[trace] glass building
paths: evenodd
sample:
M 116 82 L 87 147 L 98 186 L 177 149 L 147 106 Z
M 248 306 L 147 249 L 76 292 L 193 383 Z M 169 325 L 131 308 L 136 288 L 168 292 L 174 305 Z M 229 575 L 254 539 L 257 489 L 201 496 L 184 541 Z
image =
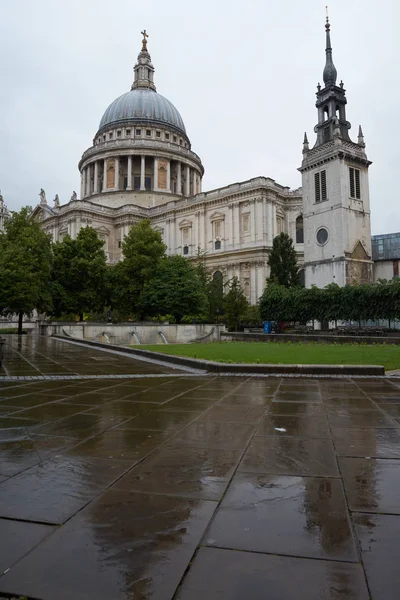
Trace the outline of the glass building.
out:
M 372 236 L 372 257 L 373 261 L 391 260 L 395 260 L 400 259 L 400 232 L 395 233 L 385 234 Z

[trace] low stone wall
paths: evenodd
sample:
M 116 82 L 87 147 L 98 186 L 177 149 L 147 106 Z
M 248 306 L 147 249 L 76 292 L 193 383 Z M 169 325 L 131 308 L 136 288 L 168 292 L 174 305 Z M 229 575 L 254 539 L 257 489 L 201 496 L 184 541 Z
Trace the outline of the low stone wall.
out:
M 104 342 L 114 344 L 127 345 L 204 342 L 219 341 L 221 332 L 226 330 L 224 325 L 210 324 L 161 325 L 153 324 L 129 323 L 112 324 L 88 322 L 59 322 L 55 323 L 41 323 L 40 328 L 40 334 L 48 336 L 57 335 L 62 335 L 76 339 Z
M 272 334 L 254 333 L 232 332 L 221 331 L 221 341 L 254 342 L 305 342 L 341 344 L 350 343 L 379 344 L 385 343 L 390 344 L 400 344 L 400 336 L 360 336 L 332 335 L 320 333 L 306 334 Z
M 138 358 L 142 357 L 170 364 L 173 368 L 186 367 L 196 370 L 200 372 L 229 374 L 238 374 L 283 375 L 298 375 L 341 376 L 345 377 L 356 376 L 367 376 L 376 377 L 385 375 L 384 367 L 379 365 L 312 365 L 302 364 L 298 365 L 282 364 L 268 364 L 224 363 L 173 355 L 136 348 L 123 348 L 97 342 L 82 340 L 80 342 L 91 346 L 117 350 L 124 353 L 130 354 Z M 60 339 L 67 339 L 62 336 L 55 336 Z

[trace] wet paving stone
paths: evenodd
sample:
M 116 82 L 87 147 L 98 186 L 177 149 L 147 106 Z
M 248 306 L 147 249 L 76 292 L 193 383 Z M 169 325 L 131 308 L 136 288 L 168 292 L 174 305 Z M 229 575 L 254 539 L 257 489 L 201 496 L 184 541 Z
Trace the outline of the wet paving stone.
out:
M 0 517 L 0 573 L 3 574 L 6 570 L 11 568 L 14 564 L 47 537 L 55 531 L 55 528 L 47 525 L 32 523 L 28 523 L 2 519 Z
M 292 437 L 267 437 L 259 436 L 252 440 L 237 471 L 252 473 L 269 473 L 287 475 L 314 476 L 337 477 L 339 474 L 332 442 L 327 439 L 304 439 Z
M 396 419 L 400 419 L 400 403 L 398 404 L 379 404 L 379 408 L 385 412 L 385 414 L 386 414 Z
M 177 594 L 177 600 L 231 600 L 235 599 L 258 600 L 297 600 L 301 598 L 309 600 L 339 600 L 343 598 L 350 600 L 370 600 L 361 565 L 348 563 L 320 560 L 315 560 L 203 547 L 198 552 Z
M 53 402 L 21 411 L 16 416 L 23 418 L 35 419 L 37 421 L 53 421 L 74 415 L 85 410 L 85 407 L 78 406 L 70 404 L 62 404 L 57 402 Z
M 350 526 L 342 485 L 339 479 L 307 478 L 273 475 L 236 474 L 217 512 L 206 538 L 207 545 L 241 550 L 355 562 L 358 558 Z
M 159 405 L 159 409 L 165 411 L 176 411 L 174 410 L 183 411 L 188 411 L 190 412 L 197 411 L 201 412 L 207 409 L 211 406 L 217 401 L 216 398 L 204 399 L 193 399 L 185 397 L 179 397 Z
M 161 432 L 144 430 L 122 429 L 117 429 L 108 430 L 77 445 L 71 450 L 71 454 L 85 457 L 88 456 L 113 459 L 117 458 L 124 459 L 128 459 L 133 461 L 142 459 L 155 449 L 159 447 L 169 436 L 165 432 Z
M 313 416 L 325 416 L 325 409 L 323 405 L 314 403 L 298 402 L 285 402 L 273 401 L 269 407 L 267 411 L 268 415 L 304 415 L 312 417 Z
M 21 595 L 25 594 L 45 600 L 64 600 L 94 598 L 98 600 L 123 599 L 148 600 L 171 600 L 178 585 L 213 513 L 215 502 L 115 491 L 109 491 L 100 497 L 23 559 L 0 580 L 0 591 Z
M 52 436 L 64 436 L 79 439 L 89 438 L 116 425 L 122 421 L 121 417 L 111 415 L 103 414 L 99 412 L 99 414 L 88 414 L 84 413 L 76 414 L 72 416 L 32 428 L 33 433 Z
M 183 446 L 189 446 L 211 448 L 233 448 L 231 449 L 245 448 L 251 436 L 253 435 L 255 426 L 241 423 L 213 422 L 202 422 L 198 420 L 187 427 L 174 438 L 174 442 Z
M 241 456 L 241 450 L 234 450 L 186 447 L 183 453 L 181 446 L 164 446 L 120 479 L 113 487 L 118 489 L 180 496 L 192 498 L 200 498 L 212 500 L 220 500 Z
M 397 593 L 398 513 L 400 450 L 400 380 L 395 384 L 386 379 L 310 379 L 290 377 L 243 377 L 194 375 L 58 340 L 26 336 L 19 342 L 10 338 L 6 355 L 11 372 L 39 377 L 33 380 L 0 381 L 0 417 L 8 428 L 0 430 L 0 537 L 17 543 L 16 563 L 0 580 L 0 593 L 46 600 L 127 599 L 257 599 L 288 600 L 304 596 L 308 600 L 368 599 L 359 550 L 347 514 L 352 511 L 374 599 Z M 29 533 L 4 533 L 1 522 L 41 527 L 51 535 L 31 546 Z M 64 379 L 40 378 L 42 373 L 61 373 Z M 13 560 L 5 545 L 6 565 Z
M 332 434 L 334 441 L 336 451 L 338 455 L 361 457 L 396 458 L 400 458 L 400 428 L 393 429 L 387 428 L 358 428 L 354 427 L 350 428 L 340 428 L 332 427 Z
M 151 410 L 151 411 L 130 420 L 118 426 L 118 429 L 137 429 L 161 431 L 170 434 L 178 431 L 182 429 L 198 415 L 185 411 L 171 411 Z
M 275 401 L 282 402 L 299 402 L 320 403 L 322 402 L 321 397 L 319 392 L 315 392 L 313 391 L 309 392 L 305 391 L 289 391 L 287 392 L 280 389 L 274 397 Z
M 339 462 L 350 510 L 354 511 L 400 514 L 400 460 L 368 459 L 340 457 Z
M 389 416 L 378 410 L 362 410 L 354 411 L 354 410 L 346 414 L 344 412 L 334 413 L 328 413 L 329 424 L 333 427 L 342 428 L 350 427 L 383 428 L 393 428 L 397 427 L 396 422 Z
M 227 396 L 218 402 L 217 403 L 218 406 L 243 406 L 256 407 L 261 406 L 267 408 L 271 403 L 273 399 L 273 396 L 255 395 L 238 395 L 234 394 Z
M 364 514 L 354 514 L 353 519 L 355 524 L 357 536 L 359 540 L 362 558 L 369 586 L 373 600 L 399 600 L 400 581 L 399 556 L 400 516 Z
M 21 413 L 19 413 L 19 416 L 15 414 L 12 416 L 4 416 L 0 417 L 0 431 L 12 428 L 15 429 L 22 428 L 22 429 L 34 427 L 40 423 L 40 419 L 26 418 L 22 417 Z
M 330 438 L 328 422 L 325 416 L 314 417 L 307 415 L 298 416 L 274 415 L 269 415 L 264 417 L 261 422 L 256 431 L 256 436 L 264 435 L 281 437 L 286 436 L 292 436 L 306 438 Z
M 258 424 L 265 413 L 265 407 L 261 406 L 252 407 L 244 406 L 215 406 L 206 411 L 199 417 L 198 421 L 225 422 L 232 422 L 254 424 Z
M 11 478 L 0 484 L 0 517 L 54 524 L 62 524 L 102 491 L 108 487 L 118 478 L 132 466 L 130 461 L 110 460 L 77 457 L 59 456 L 43 462 Z

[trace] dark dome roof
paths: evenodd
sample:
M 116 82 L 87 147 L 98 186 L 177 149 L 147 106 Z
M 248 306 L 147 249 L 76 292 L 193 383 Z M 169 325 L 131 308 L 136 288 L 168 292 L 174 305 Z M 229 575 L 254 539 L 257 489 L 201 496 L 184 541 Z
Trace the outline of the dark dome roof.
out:
M 185 127 L 181 116 L 178 111 L 170 101 L 163 96 L 150 89 L 134 89 L 122 95 L 112 102 L 105 112 L 102 118 L 99 126 L 99 130 L 114 124 L 121 125 L 136 122 L 147 122 L 152 121 L 156 124 L 160 125 L 171 126 L 186 135 Z

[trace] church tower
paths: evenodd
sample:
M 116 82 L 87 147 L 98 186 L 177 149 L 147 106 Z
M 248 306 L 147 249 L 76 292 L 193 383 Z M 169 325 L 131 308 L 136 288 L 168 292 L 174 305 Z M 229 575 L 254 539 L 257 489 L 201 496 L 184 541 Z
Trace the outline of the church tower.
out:
M 351 126 L 346 117 L 346 107 L 347 101 L 343 82 L 337 85 L 337 71 L 333 63 L 329 21 L 327 16 L 326 25 L 326 62 L 323 74 L 324 88 L 318 84 L 317 93 L 318 124 L 314 128 L 317 138 L 314 147 L 310 149 L 306 133 L 304 139 L 302 165 L 299 170 L 302 174 L 304 232 L 304 262 L 306 287 L 317 286 L 321 288 L 333 282 L 341 286 L 347 284 L 372 282 L 372 273 L 369 190 L 368 169 L 371 162 L 367 159 L 363 134 L 360 125 L 356 144 L 350 139 L 349 132 Z

